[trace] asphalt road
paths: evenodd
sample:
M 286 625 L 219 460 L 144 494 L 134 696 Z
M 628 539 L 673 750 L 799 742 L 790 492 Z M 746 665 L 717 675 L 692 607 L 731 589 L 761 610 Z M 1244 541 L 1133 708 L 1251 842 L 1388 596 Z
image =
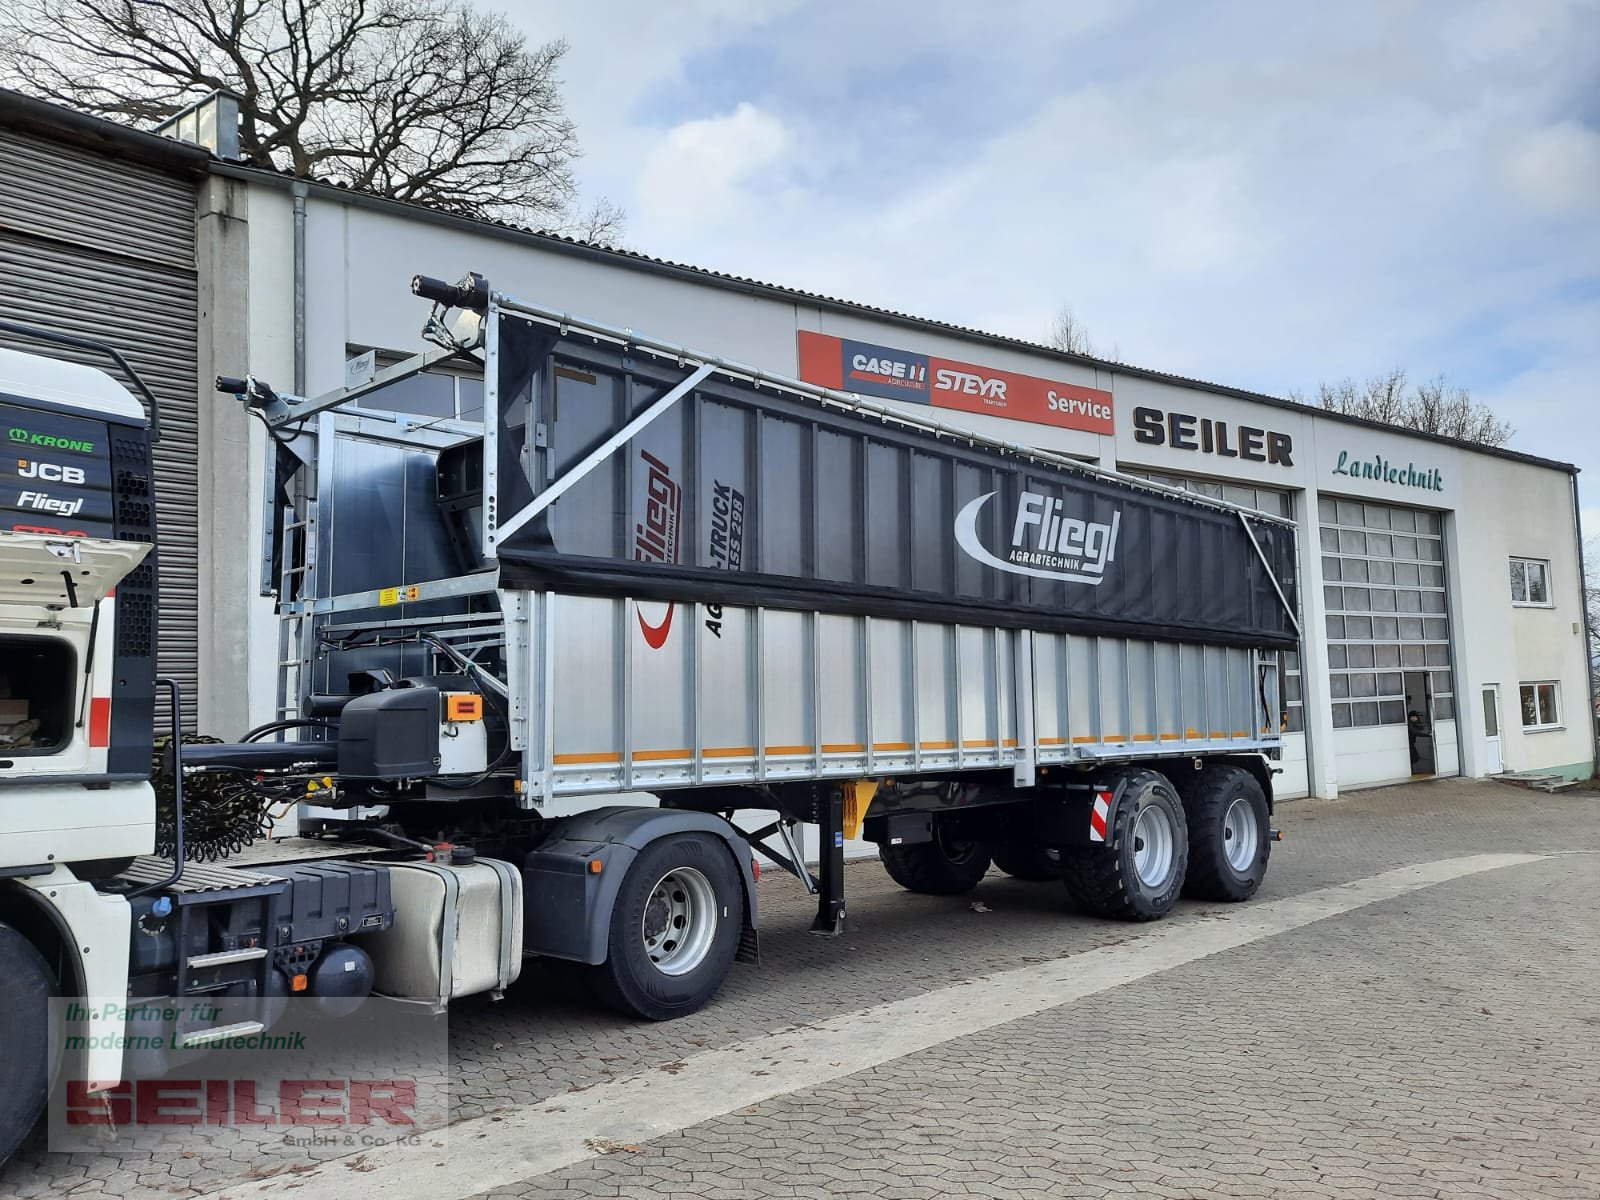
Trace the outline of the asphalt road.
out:
M 914 897 L 899 891 L 872 862 L 849 866 L 851 932 L 836 941 L 807 935 L 811 907 L 795 882 L 771 872 L 762 882 L 763 963 L 739 967 L 715 1004 L 685 1020 L 650 1026 L 595 1012 L 570 980 L 530 972 L 504 1001 L 460 1004 L 449 1016 L 453 1120 L 447 1137 L 375 1155 L 328 1150 L 313 1170 L 262 1132 L 203 1134 L 179 1152 L 48 1154 L 39 1139 L 0 1173 L 0 1195 L 393 1197 L 700 1196 L 1600 1196 L 1600 792 L 1547 796 L 1495 783 L 1444 781 L 1283 805 L 1277 821 L 1286 831 L 1260 897 L 1242 907 L 1187 903 L 1157 926 L 1111 925 L 1075 913 L 1057 886 L 1017 883 L 994 873 L 967 898 Z

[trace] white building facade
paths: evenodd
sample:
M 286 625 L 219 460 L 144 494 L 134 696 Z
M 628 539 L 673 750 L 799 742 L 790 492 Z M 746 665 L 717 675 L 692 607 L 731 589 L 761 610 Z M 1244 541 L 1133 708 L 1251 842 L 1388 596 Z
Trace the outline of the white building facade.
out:
M 516 296 L 767 369 L 870 394 L 1002 439 L 1060 451 L 1106 468 L 1153 477 L 1295 519 L 1299 531 L 1301 650 L 1283 663 L 1284 795 L 1320 795 L 1414 778 L 1534 770 L 1587 778 L 1596 753 L 1585 645 L 1575 474 L 1568 466 L 1335 417 L 1302 406 L 734 278 L 458 218 L 219 163 L 201 195 L 201 218 L 222 231 L 207 266 L 215 311 L 201 375 L 245 373 L 314 395 L 341 385 L 346 359 L 372 349 L 384 360 L 419 351 L 426 306 L 409 293 L 413 273 L 454 279 L 470 268 Z M 234 411 L 220 421 L 207 456 L 212 528 L 237 530 L 202 548 L 201 579 L 207 619 L 245 633 L 202 648 L 200 704 L 213 732 L 229 736 L 274 717 L 277 627 L 260 568 L 266 447 L 260 432 Z M 444 420 L 470 416 L 479 385 L 467 378 L 417 388 L 416 410 Z

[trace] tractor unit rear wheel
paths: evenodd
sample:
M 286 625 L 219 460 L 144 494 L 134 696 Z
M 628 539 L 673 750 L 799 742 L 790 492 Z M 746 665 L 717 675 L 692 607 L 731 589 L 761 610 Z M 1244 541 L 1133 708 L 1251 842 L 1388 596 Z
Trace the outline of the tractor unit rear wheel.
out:
M 20 932 L 0 923 L 0 978 L 7 999 L 0 1006 L 0 1061 L 6 1064 L 5 1086 L 0 1089 L 0 1165 L 7 1161 L 29 1134 L 45 1108 L 52 1081 L 52 1057 L 49 1039 L 49 1004 L 55 992 L 55 980 L 45 960 Z
M 611 913 L 607 961 L 592 969 L 591 980 L 598 997 L 615 1010 L 653 1020 L 667 1020 L 692 1013 L 713 998 L 727 977 L 738 949 L 745 917 L 743 884 L 725 844 L 712 835 L 690 833 L 667 837 L 645 847 L 629 867 Z

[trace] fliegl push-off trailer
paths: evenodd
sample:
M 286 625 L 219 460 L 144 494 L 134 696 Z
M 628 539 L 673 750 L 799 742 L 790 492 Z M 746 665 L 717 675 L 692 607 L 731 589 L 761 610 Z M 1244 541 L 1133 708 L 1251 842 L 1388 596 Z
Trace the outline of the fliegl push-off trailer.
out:
M 267 564 L 281 619 L 280 719 L 231 744 L 186 740 L 153 783 L 155 517 L 146 412 L 106 374 L 43 357 L 4 355 L 6 421 L 78 444 L 37 448 L 37 487 L 15 479 L 0 500 L 0 681 L 29 729 L 0 763 L 0 965 L 13 998 L 0 1025 L 6 1080 L 0 1153 L 9 1152 L 38 1113 L 53 1069 L 42 1027 L 49 996 L 257 998 L 260 1020 L 171 1031 L 186 1047 L 271 1024 L 274 998 L 295 994 L 347 1006 L 369 992 L 430 1000 L 505 988 L 532 955 L 586 963 L 602 997 L 656 1020 L 694 1011 L 757 946 L 753 851 L 800 877 L 819 899 L 815 930 L 842 930 L 845 842 L 874 841 L 892 878 L 914 892 L 961 893 L 994 865 L 1022 879 L 1058 880 L 1092 913 L 1139 920 L 1161 917 L 1181 894 L 1247 899 L 1265 874 L 1278 720 L 1276 653 L 1296 646 L 1292 526 L 521 301 L 471 275 L 455 286 L 419 277 L 413 291 L 435 304 L 423 332 L 438 348 L 318 399 L 281 395 L 257 378 L 219 380 L 272 434 L 275 466 Z M 481 419 L 408 415 L 385 408 L 385 391 L 439 370 L 483 379 Z M 119 1051 L 98 1045 L 70 1069 L 88 1081 L 120 1078 Z M 301 836 L 257 842 L 267 812 L 298 804 Z M 815 876 L 795 835 L 802 823 L 819 827 Z M 44 493 L 61 504 L 45 520 L 20 498 Z

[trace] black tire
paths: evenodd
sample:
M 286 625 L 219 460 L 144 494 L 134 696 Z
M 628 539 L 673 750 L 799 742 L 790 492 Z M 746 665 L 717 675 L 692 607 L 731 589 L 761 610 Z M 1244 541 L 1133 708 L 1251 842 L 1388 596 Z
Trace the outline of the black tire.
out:
M 902 887 L 915 893 L 935 895 L 954 895 L 971 891 L 986 874 L 991 862 L 988 848 L 979 843 L 960 841 L 946 835 L 936 820 L 931 841 L 912 845 L 880 845 L 880 859 L 892 879 Z
M 30 942 L 12 927 L 0 925 L 0 979 L 4 980 L 6 1000 L 0 1007 L 0 1061 L 6 1064 L 5 1088 L 0 1089 L 0 1165 L 7 1161 L 26 1138 L 44 1111 L 51 1085 L 52 1059 L 49 1048 L 49 1003 L 54 993 L 54 979 L 47 964 Z
M 1063 877 L 1064 869 L 1060 851 L 1045 847 L 1018 845 L 1002 845 L 993 847 L 992 852 L 994 866 L 1015 879 L 1027 881 L 1057 881 Z
M 659 840 L 642 850 L 627 871 L 611 913 L 607 961 L 592 969 L 590 982 L 598 999 L 618 1011 L 652 1020 L 667 1020 L 693 1013 L 713 998 L 725 980 L 736 955 L 745 918 L 743 886 L 725 843 L 711 834 L 681 834 Z M 658 894 L 658 884 L 666 884 L 674 872 L 695 872 L 708 884 L 715 901 L 709 910 L 702 903 L 696 911 L 709 913 L 713 926 L 703 957 L 692 967 L 674 975 L 658 965 L 646 943 L 646 932 L 663 933 L 671 924 L 668 896 L 692 895 L 691 889 L 666 887 Z M 668 956 L 677 948 L 666 934 L 666 944 Z
M 1069 895 L 1084 910 L 1100 916 L 1133 921 L 1153 921 L 1165 915 L 1177 901 L 1184 883 L 1188 846 L 1183 805 L 1171 783 L 1162 774 L 1147 770 L 1134 773 L 1127 781 L 1104 842 L 1062 850 L 1063 882 Z M 1153 806 L 1162 813 L 1171 842 L 1169 869 L 1159 878 L 1148 882 L 1140 876 L 1136 854 L 1144 848 L 1133 833 L 1142 811 Z
M 1194 898 L 1232 902 L 1243 901 L 1255 894 L 1265 875 L 1270 854 L 1268 805 L 1259 781 L 1245 769 L 1215 765 L 1204 770 L 1185 793 L 1184 800 L 1190 840 L 1189 868 L 1183 894 Z M 1236 822 L 1245 815 L 1253 823 L 1255 843 L 1253 853 L 1246 847 L 1239 852 L 1240 866 L 1229 860 L 1237 838 L 1242 837 Z M 1235 810 L 1234 828 L 1229 827 L 1228 814 L 1240 800 L 1245 807 Z

